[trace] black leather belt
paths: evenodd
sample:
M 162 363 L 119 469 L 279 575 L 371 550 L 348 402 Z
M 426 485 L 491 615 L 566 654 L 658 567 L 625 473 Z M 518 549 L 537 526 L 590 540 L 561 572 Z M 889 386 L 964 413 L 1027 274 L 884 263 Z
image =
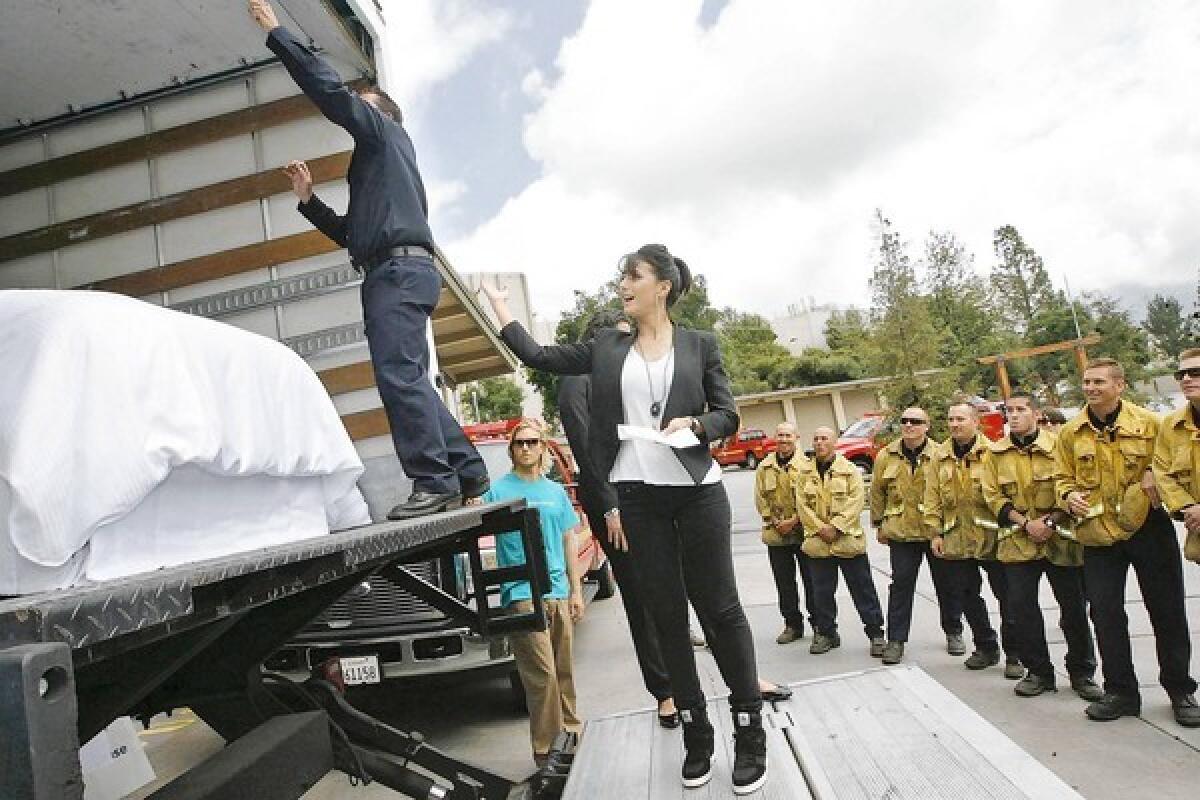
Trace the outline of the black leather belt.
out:
M 353 264 L 357 269 L 364 274 L 393 258 L 418 257 L 433 259 L 433 255 L 426 247 L 417 245 L 404 245 L 391 248 L 375 256 L 372 259 Z

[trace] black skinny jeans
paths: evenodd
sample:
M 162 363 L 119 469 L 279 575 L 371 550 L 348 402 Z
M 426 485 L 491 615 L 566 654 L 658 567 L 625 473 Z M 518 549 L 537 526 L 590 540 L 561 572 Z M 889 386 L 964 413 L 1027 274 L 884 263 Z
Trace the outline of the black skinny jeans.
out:
M 1060 610 L 1060 626 L 1068 647 L 1065 659 L 1066 668 L 1072 679 L 1093 677 L 1096 668 L 1095 651 L 1086 609 L 1082 567 L 1056 566 L 1043 558 L 1026 562 L 1004 564 L 1007 576 L 1009 600 L 1016 636 L 1016 654 L 1028 672 L 1053 683 L 1054 674 L 1045 634 L 1045 622 L 1039 602 L 1039 588 L 1041 577 L 1045 573 Z
M 888 544 L 892 575 L 892 581 L 888 592 L 887 625 L 887 638 L 892 641 L 907 642 L 909 637 L 916 586 L 922 559 L 928 563 L 937 598 L 942 630 L 946 635 L 961 635 L 963 628 L 962 618 L 963 612 L 959 596 L 954 590 L 952 580 L 952 568 L 947 566 L 948 562 L 933 555 L 929 541 L 899 541 L 889 540 Z
M 800 545 L 772 545 L 767 547 L 769 560 L 777 592 L 779 609 L 786 626 L 793 628 L 800 635 L 804 630 L 804 615 L 800 609 L 799 589 L 796 580 L 796 575 L 799 571 L 804 594 L 805 605 L 810 623 L 814 620 L 814 592 L 811 576 L 811 559 L 803 551 Z
M 816 632 L 828 636 L 837 635 L 837 606 L 835 598 L 839 572 L 843 575 L 867 637 L 872 638 L 883 636 L 884 619 L 877 593 L 873 581 L 869 561 L 865 553 L 851 558 L 828 557 L 811 559 L 810 566 L 815 593 L 813 626 Z
M 730 693 L 730 704 L 741 711 L 761 709 L 752 633 L 737 592 L 731 550 L 731 511 L 723 483 L 694 486 L 657 486 L 631 482 L 617 483 L 618 503 L 640 587 L 653 614 L 676 705 L 683 710 L 706 706 L 689 637 L 688 606 L 689 598 L 708 637 L 708 643 Z
M 1106 693 L 1138 698 L 1140 693 L 1132 659 L 1125 599 L 1126 578 L 1130 567 L 1134 569 L 1154 633 L 1159 667 L 1159 681 L 1169 694 L 1189 694 L 1196 691 L 1197 685 L 1190 675 L 1191 644 L 1186 615 L 1180 547 L 1173 524 L 1163 510 L 1154 508 L 1144 525 L 1130 539 L 1105 547 L 1084 547 L 1085 586 L 1101 659 Z
M 647 691 L 659 702 L 671 697 L 671 686 L 662 654 L 656 627 L 645 601 L 645 595 L 639 584 L 635 565 L 630 552 L 617 549 L 608 541 L 607 524 L 602 510 L 585 505 L 585 512 L 592 530 L 609 560 L 613 574 L 618 585 L 635 652 Z

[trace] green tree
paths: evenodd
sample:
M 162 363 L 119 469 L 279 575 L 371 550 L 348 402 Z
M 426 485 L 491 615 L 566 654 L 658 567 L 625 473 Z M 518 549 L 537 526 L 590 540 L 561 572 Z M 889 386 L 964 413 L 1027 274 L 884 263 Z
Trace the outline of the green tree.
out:
M 1014 226 L 1006 225 L 995 230 L 993 242 L 993 248 L 998 261 L 993 267 L 991 276 L 998 307 L 1021 334 L 1028 332 L 1038 314 L 1054 305 L 1061 304 L 1061 298 L 1057 297 L 1042 259 L 1023 239 Z
M 915 267 L 899 234 L 881 211 L 877 209 L 875 221 L 877 233 L 876 260 L 870 282 L 873 304 L 871 317 L 875 374 L 889 377 L 883 391 L 891 406 L 901 408 L 916 403 L 935 408 L 942 406 L 954 387 L 954 376 L 943 373 L 930 375 L 928 371 L 938 367 L 944 345 L 943 336 L 935 326 L 925 297 L 921 295 Z
M 730 377 L 734 394 L 739 395 L 785 388 L 793 359 L 787 349 L 778 343 L 776 334 L 766 319 L 758 314 L 746 313 L 728 308 L 721 310 L 716 328 L 726 370 Z
M 874 353 L 870 317 L 859 309 L 852 308 L 844 311 L 839 310 L 832 312 L 824 328 L 824 336 L 831 355 L 856 365 L 856 371 L 861 378 L 874 373 L 870 371 L 876 360 Z
M 475 423 L 497 421 L 521 416 L 522 412 L 523 393 L 520 387 L 511 379 L 504 377 L 493 377 L 470 383 L 460 393 L 467 408 L 467 416 Z
M 1192 338 L 1187 319 L 1184 314 L 1182 304 L 1177 298 L 1156 294 L 1147 304 L 1144 328 L 1152 338 L 1155 351 L 1160 359 L 1170 361 L 1176 358 L 1180 352 L 1189 346 Z
M 944 333 L 940 362 L 945 365 L 955 365 L 961 387 L 977 386 L 986 389 L 995 383 L 995 374 L 993 368 L 978 363 L 977 358 L 1013 349 L 1018 339 L 1012 333 L 1003 333 L 997 323 L 997 318 L 988 285 L 973 269 L 974 258 L 952 232 L 931 231 L 926 239 L 923 261 L 923 282 L 931 318 L 935 327 Z
M 783 382 L 784 386 L 791 387 L 811 386 L 859 379 L 865 377 L 865 369 L 863 363 L 846 353 L 814 348 L 806 348 L 801 354 L 793 359 Z

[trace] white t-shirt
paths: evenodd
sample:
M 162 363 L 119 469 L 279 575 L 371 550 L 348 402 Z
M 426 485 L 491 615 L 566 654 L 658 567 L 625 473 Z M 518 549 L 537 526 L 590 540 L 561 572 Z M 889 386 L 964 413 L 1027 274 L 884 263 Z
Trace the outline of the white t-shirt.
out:
M 631 348 L 623 366 L 621 377 L 621 391 L 625 424 L 660 430 L 663 416 L 673 377 L 674 348 L 657 361 L 645 362 L 636 348 Z M 629 440 L 620 442 L 619 450 L 609 477 L 610 482 L 628 481 L 667 486 L 691 486 L 696 484 L 671 447 L 643 440 Z M 710 468 L 704 477 L 702 484 L 717 483 L 721 478 L 721 467 L 713 460 Z M 651 405 L 657 401 L 661 407 L 658 419 L 651 415 Z

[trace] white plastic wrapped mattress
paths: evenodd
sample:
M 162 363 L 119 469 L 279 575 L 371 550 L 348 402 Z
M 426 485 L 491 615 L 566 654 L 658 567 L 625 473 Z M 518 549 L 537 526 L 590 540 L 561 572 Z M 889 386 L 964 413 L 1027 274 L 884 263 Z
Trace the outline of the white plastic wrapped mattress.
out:
M 168 310 L 122 296 L 99 292 L 0 290 L 0 594 L 19 594 L 66 586 L 84 580 L 101 580 L 302 539 L 369 522 L 367 507 L 355 484 L 363 467 L 328 395 L 309 366 L 281 343 L 228 325 Z

